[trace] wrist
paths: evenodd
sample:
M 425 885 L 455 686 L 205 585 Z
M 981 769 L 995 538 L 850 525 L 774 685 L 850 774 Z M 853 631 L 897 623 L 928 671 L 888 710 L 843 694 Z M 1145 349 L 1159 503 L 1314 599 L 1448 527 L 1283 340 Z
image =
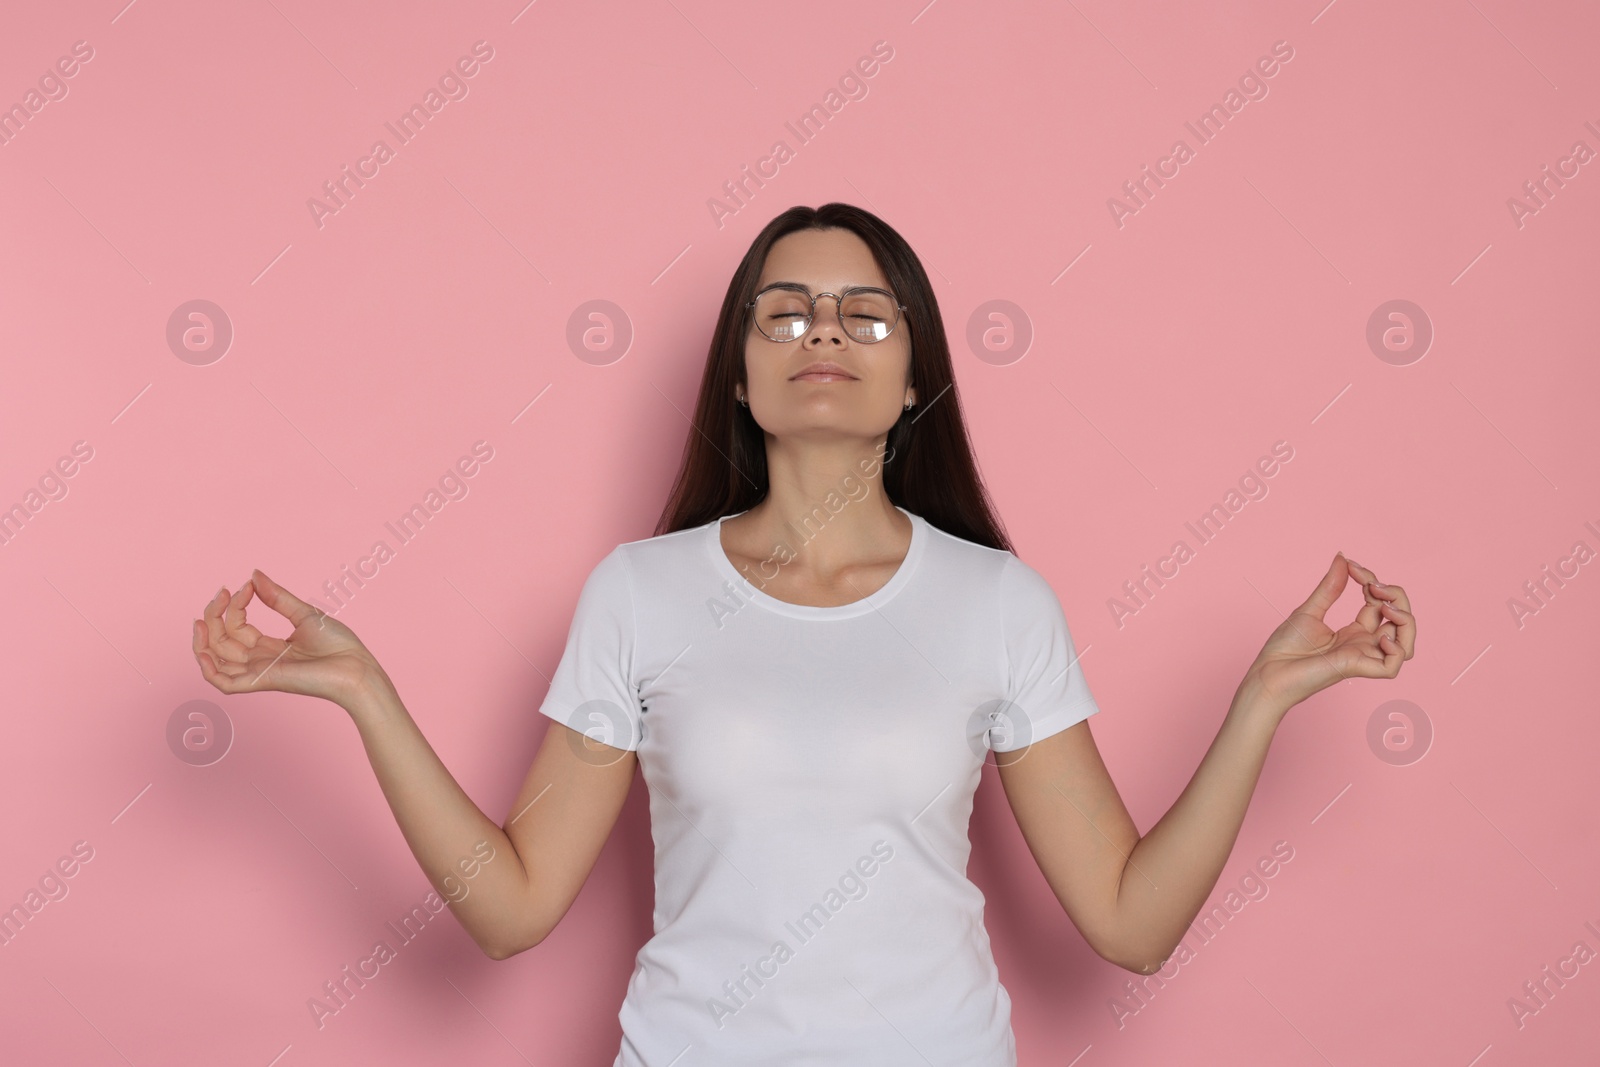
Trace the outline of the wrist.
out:
M 1228 713 L 1230 717 L 1267 725 L 1274 730 L 1293 705 L 1274 695 L 1263 684 L 1254 666 L 1246 674 L 1236 691 Z
M 361 720 L 383 715 L 399 701 L 397 689 L 383 668 L 374 660 L 362 674 L 355 687 L 338 702 L 352 717 Z

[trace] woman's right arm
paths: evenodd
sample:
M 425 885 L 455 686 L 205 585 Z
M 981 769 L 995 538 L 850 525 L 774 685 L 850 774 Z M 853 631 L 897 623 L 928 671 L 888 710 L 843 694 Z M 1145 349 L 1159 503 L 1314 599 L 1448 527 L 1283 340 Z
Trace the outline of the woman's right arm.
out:
M 584 759 L 586 737 L 552 719 L 503 829 L 477 807 L 445 767 L 385 678 L 348 706 L 380 786 L 416 859 L 466 930 L 490 958 L 503 959 L 539 944 L 563 917 L 586 880 L 626 798 L 636 762 L 634 753 L 610 749 L 615 761 Z
M 453 778 L 407 711 L 387 674 L 347 626 L 299 600 L 258 571 L 235 595 L 221 589 L 195 626 L 194 647 L 204 678 L 223 693 L 275 690 L 322 697 L 343 706 L 354 721 L 374 772 L 403 835 L 427 877 L 473 939 L 489 957 L 501 960 L 540 943 L 565 914 L 588 876 L 626 798 L 637 762 L 634 752 L 602 746 L 552 719 L 503 829 L 487 817 Z M 287 640 L 268 637 L 245 621 L 244 609 L 253 594 L 296 626 Z

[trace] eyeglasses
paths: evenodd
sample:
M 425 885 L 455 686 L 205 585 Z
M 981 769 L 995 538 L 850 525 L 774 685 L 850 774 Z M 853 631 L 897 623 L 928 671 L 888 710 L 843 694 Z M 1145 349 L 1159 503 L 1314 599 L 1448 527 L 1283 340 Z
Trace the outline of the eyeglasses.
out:
M 755 325 L 767 339 L 777 342 L 789 342 L 805 336 L 815 318 L 816 300 L 822 296 L 833 296 L 836 302 L 836 315 L 845 335 L 863 344 L 877 343 L 889 336 L 900 320 L 900 313 L 905 309 L 889 291 L 872 287 L 848 287 L 843 294 L 821 293 L 813 295 L 802 286 L 779 282 L 761 291 L 745 307 L 754 310 Z

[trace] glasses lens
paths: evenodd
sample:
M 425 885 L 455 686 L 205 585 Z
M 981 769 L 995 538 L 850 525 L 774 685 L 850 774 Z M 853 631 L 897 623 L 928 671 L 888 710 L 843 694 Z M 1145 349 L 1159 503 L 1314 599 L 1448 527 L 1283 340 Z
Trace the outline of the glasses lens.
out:
M 874 343 L 887 337 L 898 322 L 898 309 L 892 295 L 880 290 L 859 290 L 847 293 L 839 307 L 840 319 L 847 335 L 862 343 Z M 804 335 L 810 324 L 812 302 L 806 294 L 794 289 L 771 289 L 757 296 L 754 311 L 756 324 L 763 334 L 774 341 L 790 341 Z
M 896 324 L 898 310 L 893 299 L 885 292 L 878 290 L 862 290 L 846 294 L 840 308 L 840 316 L 848 335 L 863 343 L 872 343 L 884 339 Z
M 776 341 L 789 341 L 803 335 L 809 326 L 811 302 L 807 296 L 799 291 L 787 289 L 771 289 L 758 296 L 754 310 L 757 326 L 765 336 Z

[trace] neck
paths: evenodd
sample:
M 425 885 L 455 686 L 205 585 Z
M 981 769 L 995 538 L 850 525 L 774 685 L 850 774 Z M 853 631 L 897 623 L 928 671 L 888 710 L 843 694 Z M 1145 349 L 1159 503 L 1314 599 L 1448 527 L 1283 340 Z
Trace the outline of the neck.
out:
M 768 438 L 769 491 L 765 499 L 751 509 L 746 519 L 750 545 L 787 545 L 795 556 L 790 566 L 823 573 L 889 554 L 909 540 L 909 521 L 895 508 L 883 491 L 882 469 L 887 450 L 884 438 L 795 447 L 781 447 Z

